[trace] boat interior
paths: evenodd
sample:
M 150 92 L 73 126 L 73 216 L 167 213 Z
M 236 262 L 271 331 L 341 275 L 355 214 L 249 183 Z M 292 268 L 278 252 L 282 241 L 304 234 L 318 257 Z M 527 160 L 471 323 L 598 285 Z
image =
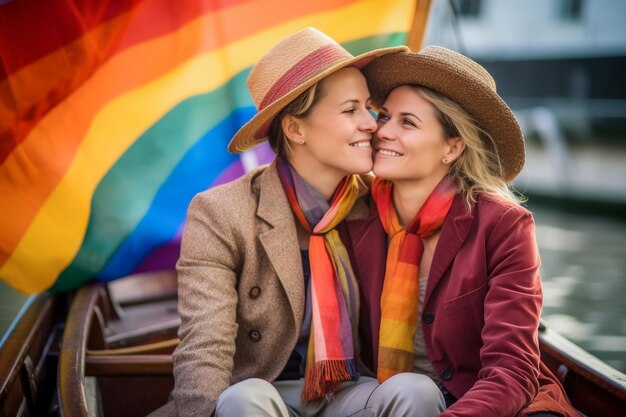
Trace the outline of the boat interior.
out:
M 93 283 L 68 294 L 41 294 L 35 297 L 5 342 L 0 359 L 0 416 L 56 416 L 75 417 L 144 416 L 167 402 L 174 385 L 172 353 L 179 342 L 176 332 L 180 322 L 177 311 L 176 271 L 162 271 L 134 275 L 109 283 Z M 587 416 L 623 416 L 626 409 L 626 376 L 578 347 L 542 324 L 539 333 L 543 361 L 559 377 L 575 407 Z

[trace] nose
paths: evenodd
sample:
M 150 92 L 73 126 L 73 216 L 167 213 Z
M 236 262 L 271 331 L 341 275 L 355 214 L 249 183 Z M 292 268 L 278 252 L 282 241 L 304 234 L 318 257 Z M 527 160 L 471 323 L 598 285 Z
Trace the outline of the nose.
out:
M 376 132 L 376 135 L 377 139 L 382 140 L 391 141 L 389 140 L 394 140 L 394 134 L 393 129 L 391 125 L 391 123 L 382 123 L 377 126 L 378 128 Z
M 366 111 L 360 127 L 361 127 L 361 130 L 365 131 L 372 132 L 376 131 L 377 127 L 377 123 L 375 118 L 372 115 L 369 110 L 367 111 Z

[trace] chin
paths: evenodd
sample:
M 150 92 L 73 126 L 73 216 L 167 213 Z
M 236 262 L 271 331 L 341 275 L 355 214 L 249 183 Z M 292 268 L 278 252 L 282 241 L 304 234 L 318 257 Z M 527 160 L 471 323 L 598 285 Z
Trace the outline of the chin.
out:
M 352 167 L 348 172 L 351 174 L 366 174 L 372 171 L 371 165 L 370 167 L 365 167 L 361 166 L 359 167 Z
M 370 158 L 366 158 L 362 161 L 354 160 L 350 165 L 348 171 L 353 174 L 365 174 L 370 172 L 373 168 L 373 164 Z
M 397 178 L 399 173 L 394 169 L 386 164 L 380 164 L 374 163 L 373 170 L 374 175 L 377 177 L 392 181 Z

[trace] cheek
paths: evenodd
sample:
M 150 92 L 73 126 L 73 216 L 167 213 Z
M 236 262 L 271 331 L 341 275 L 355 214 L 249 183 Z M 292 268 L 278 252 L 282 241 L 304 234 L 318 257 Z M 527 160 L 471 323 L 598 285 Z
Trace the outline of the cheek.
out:
M 437 153 L 436 149 L 432 147 L 421 147 L 421 149 L 417 149 L 411 154 L 415 159 L 420 160 L 422 164 L 431 165 L 431 161 L 434 161 L 437 157 L 436 158 Z
M 437 169 L 438 164 L 435 161 L 433 155 L 422 153 L 415 158 L 410 161 L 410 166 L 412 167 L 412 171 L 420 177 L 427 176 Z
M 322 120 L 317 120 L 313 123 L 308 126 L 306 131 L 306 135 L 310 141 L 332 143 L 334 138 L 337 136 L 337 132 L 341 130 L 341 125 L 338 121 L 330 117 L 328 117 Z
M 344 125 L 338 124 L 329 124 L 331 125 L 323 126 L 316 130 L 315 140 L 329 152 L 334 149 L 335 152 L 347 145 L 352 140 L 354 136 L 353 130 Z
M 326 163 L 339 164 L 341 161 L 347 159 L 342 148 L 346 144 L 342 144 L 331 132 L 323 133 L 325 132 L 319 132 L 320 134 L 315 137 L 307 141 L 308 150 L 313 157 Z
M 424 138 L 412 138 L 412 141 L 406 141 L 404 149 L 407 157 L 403 159 L 401 166 L 404 173 L 410 176 L 414 175 L 418 177 L 428 176 L 439 168 L 442 155 L 442 145 L 433 141 L 424 140 Z
M 425 162 L 431 161 L 435 162 L 439 162 L 440 157 L 443 157 L 444 153 L 444 144 L 438 140 L 434 140 L 429 137 L 421 138 L 415 141 L 412 150 L 412 154 L 418 158 L 422 159 Z

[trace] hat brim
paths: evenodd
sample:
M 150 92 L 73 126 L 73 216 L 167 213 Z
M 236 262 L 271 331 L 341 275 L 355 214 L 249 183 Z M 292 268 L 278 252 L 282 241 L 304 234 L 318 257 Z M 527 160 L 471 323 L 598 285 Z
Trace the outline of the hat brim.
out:
M 401 53 L 379 58 L 373 61 L 363 69 L 374 103 L 379 107 L 394 88 L 406 84 L 420 85 L 435 90 L 457 103 L 477 121 L 479 126 L 491 136 L 493 143 L 487 145 L 497 153 L 502 170 L 501 177 L 508 182 L 515 178 L 522 169 L 525 159 L 525 144 L 520 126 L 512 111 L 494 90 L 478 82 L 471 75 L 455 66 L 452 60 L 448 61 L 417 53 Z
M 378 49 L 332 64 L 273 102 L 258 113 L 238 130 L 231 140 L 228 146 L 228 151 L 232 153 L 240 153 L 248 150 L 267 139 L 267 131 L 259 135 L 259 130 L 267 126 L 270 121 L 288 104 L 302 93 L 319 81 L 340 69 L 349 66 L 354 66 L 361 68 L 366 65 L 375 58 L 381 57 L 385 55 L 408 51 L 407 46 L 398 46 Z

